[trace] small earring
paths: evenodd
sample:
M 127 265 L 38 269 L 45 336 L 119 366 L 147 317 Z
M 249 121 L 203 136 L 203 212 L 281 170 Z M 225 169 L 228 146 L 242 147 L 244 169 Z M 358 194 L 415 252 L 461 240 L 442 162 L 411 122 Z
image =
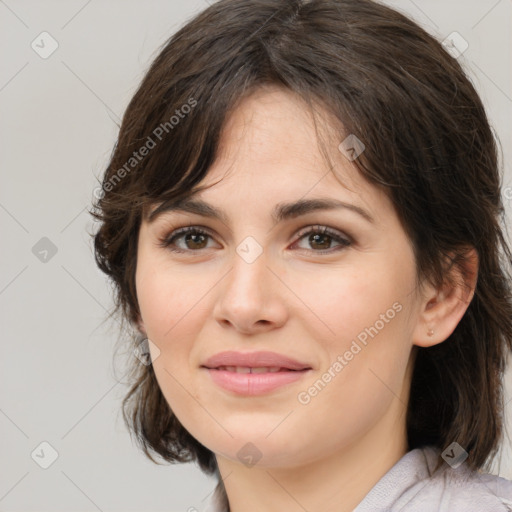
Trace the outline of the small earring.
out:
M 427 333 L 428 336 L 430 337 L 434 335 L 434 331 L 431 329 L 429 329 Z

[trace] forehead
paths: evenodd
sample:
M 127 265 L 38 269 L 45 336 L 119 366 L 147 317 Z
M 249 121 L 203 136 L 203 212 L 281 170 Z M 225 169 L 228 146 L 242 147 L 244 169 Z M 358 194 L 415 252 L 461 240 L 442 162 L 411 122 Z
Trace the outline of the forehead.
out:
M 332 188 L 341 184 L 347 189 L 352 190 L 368 184 L 352 161 L 338 147 L 346 137 L 343 126 L 318 105 L 314 106 L 314 113 L 302 98 L 292 92 L 277 86 L 269 85 L 254 91 L 243 99 L 228 114 L 220 137 L 217 158 L 203 181 L 203 185 L 216 183 L 227 175 L 237 174 L 237 179 L 252 182 L 260 182 L 266 181 L 269 186 L 277 187 L 280 182 L 289 186 L 291 181 L 296 181 L 302 190 L 302 194 L 307 192 L 304 188 L 305 182 L 314 180 L 318 187 Z
M 240 102 L 228 115 L 220 138 L 217 158 L 201 184 L 214 186 L 204 192 L 205 196 L 228 193 L 239 193 L 241 186 L 254 189 L 254 194 L 265 194 L 265 197 L 278 196 L 288 199 L 318 195 L 335 197 L 344 194 L 339 199 L 352 199 L 366 195 L 382 195 L 377 188 L 363 177 L 354 162 L 349 159 L 347 153 L 338 149 L 347 136 L 341 123 L 317 104 L 313 105 L 314 113 L 304 100 L 291 91 L 275 86 L 266 86 L 255 91 Z

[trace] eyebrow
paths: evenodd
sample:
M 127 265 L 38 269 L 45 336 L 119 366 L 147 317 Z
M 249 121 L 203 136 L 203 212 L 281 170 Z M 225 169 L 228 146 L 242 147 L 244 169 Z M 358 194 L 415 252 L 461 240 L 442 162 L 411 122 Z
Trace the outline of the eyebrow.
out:
M 282 221 L 305 215 L 312 212 L 324 210 L 347 209 L 354 212 L 362 217 L 371 224 L 376 222 L 370 213 L 358 206 L 332 198 L 316 198 L 314 199 L 301 199 L 294 202 L 288 202 L 278 203 L 274 208 L 271 215 L 274 225 Z M 163 203 L 148 215 L 148 221 L 152 222 L 159 216 L 166 212 L 181 211 L 196 214 L 205 217 L 216 219 L 228 225 L 228 218 L 224 211 L 200 199 L 183 198 L 176 200 Z

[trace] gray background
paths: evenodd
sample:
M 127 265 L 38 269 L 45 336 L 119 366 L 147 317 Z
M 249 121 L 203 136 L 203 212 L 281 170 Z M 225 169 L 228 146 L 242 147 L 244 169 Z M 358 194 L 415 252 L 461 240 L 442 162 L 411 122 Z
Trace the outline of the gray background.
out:
M 109 287 L 94 262 L 89 234 L 96 228 L 86 211 L 115 141 L 118 121 L 159 46 L 185 21 L 208 5 L 205 0 L 169 1 L 0 1 L 0 46 L 3 50 L 0 74 L 0 110 L 2 186 L 0 190 L 0 221 L 2 236 L 0 295 L 2 338 L 0 416 L 2 462 L 0 484 L 0 511 L 84 511 L 89 510 L 184 511 L 193 506 L 200 510 L 215 484 L 193 465 L 159 466 L 150 462 L 133 445 L 120 416 L 120 401 L 127 387 L 117 381 L 124 371 L 113 366 L 113 352 L 118 335 L 116 322 L 104 322 L 112 303 Z M 504 188 L 510 220 L 512 205 L 511 139 L 512 125 L 511 56 L 512 0 L 422 1 L 401 0 L 385 2 L 409 15 L 441 40 L 457 30 L 470 45 L 461 58 L 486 106 L 490 118 L 503 146 L 506 173 Z M 43 59 L 30 45 L 44 30 L 50 33 L 60 46 L 52 55 Z M 512 479 L 511 447 L 508 439 L 494 471 Z M 50 449 L 38 446 L 46 440 L 60 455 L 51 466 L 43 470 L 32 458 L 49 461 Z M 511 398 L 511 371 L 507 373 L 506 402 Z M 506 410 L 508 426 L 511 420 L 509 403 Z M 45 39 L 45 52 L 50 48 L 50 39 Z

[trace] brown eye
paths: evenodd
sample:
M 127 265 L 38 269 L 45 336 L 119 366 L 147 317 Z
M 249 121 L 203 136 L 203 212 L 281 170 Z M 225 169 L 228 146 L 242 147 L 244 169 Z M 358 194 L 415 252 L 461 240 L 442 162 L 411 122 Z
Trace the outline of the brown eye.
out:
M 332 242 L 338 243 L 342 248 L 350 246 L 352 242 L 348 239 L 343 237 L 340 233 L 324 226 L 317 226 L 314 228 L 301 232 L 299 241 L 303 240 L 308 235 L 307 244 L 314 249 L 313 251 L 321 254 L 325 252 L 334 252 L 340 249 L 330 250 Z M 310 250 L 309 248 L 305 248 L 306 250 Z
M 175 231 L 168 237 L 160 241 L 160 245 L 173 251 L 178 252 L 195 251 L 205 249 L 207 244 L 208 238 L 210 238 L 210 234 L 200 228 L 194 227 L 188 227 L 184 228 L 181 228 Z M 182 239 L 184 240 L 185 247 L 176 247 L 176 241 Z

